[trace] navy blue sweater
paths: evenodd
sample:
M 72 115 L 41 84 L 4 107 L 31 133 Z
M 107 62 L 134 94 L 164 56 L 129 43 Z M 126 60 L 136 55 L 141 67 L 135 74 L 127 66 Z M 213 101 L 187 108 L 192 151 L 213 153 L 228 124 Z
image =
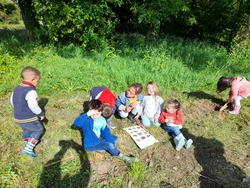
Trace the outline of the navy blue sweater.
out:
M 23 123 L 30 122 L 38 120 L 38 117 L 43 116 L 44 116 L 44 112 L 42 110 L 40 114 L 35 114 L 31 111 L 29 107 L 26 99 L 26 95 L 31 91 L 35 89 L 25 84 L 22 83 L 19 85 L 14 89 L 12 101 L 13 101 L 14 111 L 14 117 L 16 122 L 19 123 Z

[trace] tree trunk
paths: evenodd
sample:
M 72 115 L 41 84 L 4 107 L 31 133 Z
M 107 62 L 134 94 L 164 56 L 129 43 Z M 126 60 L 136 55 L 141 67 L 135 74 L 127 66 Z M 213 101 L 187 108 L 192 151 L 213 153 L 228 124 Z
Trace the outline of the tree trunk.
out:
M 36 18 L 36 14 L 35 9 L 32 3 L 32 0 L 18 0 L 18 4 L 20 8 L 23 21 L 28 33 L 30 40 L 33 40 L 36 36 L 35 37 L 35 32 L 38 28 L 39 30 L 39 23 L 37 19 Z

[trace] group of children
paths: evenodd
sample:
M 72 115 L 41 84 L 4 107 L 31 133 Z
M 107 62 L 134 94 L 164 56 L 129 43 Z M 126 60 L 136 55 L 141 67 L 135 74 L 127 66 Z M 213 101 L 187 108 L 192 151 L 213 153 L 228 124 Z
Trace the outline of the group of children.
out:
M 75 119 L 74 125 L 82 129 L 83 133 L 83 146 L 86 151 L 106 151 L 111 155 L 123 160 L 128 163 L 140 160 L 136 157 L 124 155 L 117 149 L 116 144 L 119 138 L 111 134 L 109 127 L 116 128 L 112 121 L 112 117 L 116 112 L 122 120 L 128 118 L 134 124 L 139 123 L 146 127 L 152 124 L 156 126 L 162 126 L 164 130 L 170 133 L 174 141 L 177 151 L 181 150 L 184 146 L 188 149 L 193 143 L 192 139 L 186 139 L 181 131 L 183 120 L 183 115 L 180 103 L 177 99 L 170 99 L 166 104 L 166 108 L 163 110 L 164 100 L 159 96 L 158 87 L 155 82 L 149 82 L 146 87 L 147 93 L 146 97 L 142 95 L 143 86 L 139 83 L 132 84 L 128 87 L 127 91 L 123 92 L 117 97 L 111 92 L 109 88 L 102 86 L 93 87 L 90 92 L 89 106 L 88 111 Z M 23 80 L 21 84 L 16 87 L 11 95 L 11 103 L 14 108 L 14 116 L 15 122 L 23 129 L 23 139 L 25 143 L 22 153 L 26 154 L 35 159 L 34 149 L 44 131 L 43 127 L 40 122 L 45 118 L 44 113 L 38 105 L 36 88 L 40 78 L 40 71 L 33 67 L 27 66 L 22 71 L 21 76 Z M 217 90 L 220 92 L 230 87 L 228 103 L 233 101 L 233 111 L 228 112 L 231 114 L 238 114 L 240 109 L 240 100 L 250 95 L 250 82 L 243 76 L 232 77 L 222 76 L 217 83 Z

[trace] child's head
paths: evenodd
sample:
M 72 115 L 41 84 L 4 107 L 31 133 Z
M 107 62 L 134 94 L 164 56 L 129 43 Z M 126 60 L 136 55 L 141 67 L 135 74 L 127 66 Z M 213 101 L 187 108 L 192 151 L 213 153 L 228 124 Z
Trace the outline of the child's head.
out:
M 142 91 L 143 87 L 142 88 L 142 84 L 138 83 L 134 83 L 130 85 L 126 93 L 127 97 L 130 98 L 134 98 L 138 96 Z
M 104 108 L 103 109 L 102 114 L 105 119 L 109 119 L 111 116 L 113 112 L 113 110 L 110 105 L 106 104 L 104 104 Z
M 224 76 L 220 77 L 219 81 L 217 83 L 217 91 L 220 92 L 221 92 L 230 87 L 231 87 L 232 82 L 233 78 L 228 76 Z
M 89 104 L 89 110 L 95 110 L 96 112 L 95 114 L 91 115 L 91 118 L 95 120 L 100 118 L 101 115 L 103 111 L 104 107 L 104 106 L 101 101 L 97 99 L 94 99 L 90 101 Z
M 21 75 L 22 79 L 25 81 L 31 82 L 34 86 L 37 86 L 40 79 L 40 71 L 37 69 L 33 67 L 29 66 L 26 67 L 22 70 Z
M 158 95 L 158 87 L 156 83 L 154 82 L 149 82 L 147 85 L 147 89 L 146 87 L 148 94 L 153 96 Z
M 180 109 L 181 106 L 179 101 L 176 99 L 170 99 L 167 103 L 166 109 L 169 113 L 173 113 Z

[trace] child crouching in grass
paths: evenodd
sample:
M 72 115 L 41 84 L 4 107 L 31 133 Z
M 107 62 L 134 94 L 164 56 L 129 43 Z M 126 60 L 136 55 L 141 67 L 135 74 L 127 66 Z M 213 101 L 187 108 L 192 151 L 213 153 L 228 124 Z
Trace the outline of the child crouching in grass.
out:
M 176 146 L 176 150 L 179 151 L 181 150 L 184 145 L 187 149 L 192 145 L 193 141 L 194 140 L 190 139 L 187 140 L 181 132 L 180 129 L 182 128 L 183 120 L 183 115 L 181 110 L 180 109 L 180 103 L 178 100 L 174 99 L 170 99 L 167 103 L 166 109 L 161 112 L 160 116 L 158 121 L 163 125 L 164 130 L 165 130 L 171 134 L 174 140 L 174 142 Z
M 83 114 L 77 118 L 74 122 L 74 125 L 82 129 L 83 133 L 84 140 L 83 141 L 84 149 L 91 152 L 96 151 L 104 150 L 106 151 L 111 155 L 123 160 L 128 163 L 132 162 L 136 162 L 140 160 L 136 157 L 129 157 L 120 153 L 120 152 L 116 147 L 116 143 L 119 139 L 117 137 L 111 134 L 110 130 L 106 124 L 106 119 L 102 116 L 101 115 L 104 107 L 101 101 L 97 99 L 94 99 L 89 102 L 89 108 L 88 112 Z
M 239 114 L 241 106 L 240 100 L 249 96 L 250 96 L 250 81 L 246 80 L 246 78 L 242 76 L 228 77 L 230 76 L 221 76 L 217 83 L 217 91 L 220 92 L 221 92 L 227 89 L 228 88 L 230 89 L 228 98 L 227 103 L 229 103 L 233 102 L 233 110 L 231 111 L 229 111 L 229 113 L 234 115 Z

